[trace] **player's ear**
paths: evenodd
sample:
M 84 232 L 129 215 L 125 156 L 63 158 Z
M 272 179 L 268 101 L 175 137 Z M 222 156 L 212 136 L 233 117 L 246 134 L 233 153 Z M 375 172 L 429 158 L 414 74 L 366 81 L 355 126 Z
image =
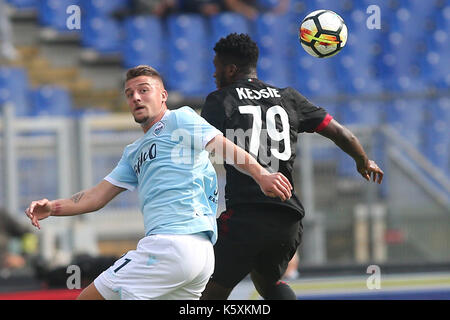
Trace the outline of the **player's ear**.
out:
M 163 102 L 166 102 L 168 98 L 168 92 L 166 90 L 162 90 L 161 93 L 161 97 Z
M 226 66 L 226 70 L 227 74 L 230 78 L 234 77 L 238 71 L 238 67 L 234 64 L 230 64 Z

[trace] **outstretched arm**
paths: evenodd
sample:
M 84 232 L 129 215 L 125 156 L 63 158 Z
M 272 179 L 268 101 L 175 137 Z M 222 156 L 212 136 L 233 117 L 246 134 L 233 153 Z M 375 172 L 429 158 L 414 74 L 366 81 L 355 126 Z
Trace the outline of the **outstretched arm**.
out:
M 40 229 L 39 220 L 43 220 L 49 216 L 71 216 L 96 211 L 103 207 L 117 195 L 126 189 L 121 188 L 113 185 L 106 180 L 102 180 L 99 184 L 89 189 L 76 193 L 69 199 L 60 199 L 51 201 L 47 199 L 43 199 L 31 202 L 30 206 L 25 211 L 26 215 L 30 218 L 32 225 Z
M 233 143 L 222 135 L 218 135 L 206 145 L 206 150 L 217 154 L 227 161 L 227 163 L 232 164 L 251 176 L 259 185 L 265 195 L 271 197 L 278 197 L 284 201 L 288 200 L 292 195 L 291 190 L 293 189 L 291 184 L 287 178 L 281 173 L 270 173 L 264 168 L 248 153 L 243 149 Z
M 332 140 L 339 147 L 353 158 L 356 164 L 357 170 L 366 180 L 370 181 L 371 175 L 373 182 L 377 181 L 380 185 L 382 181 L 384 173 L 373 160 L 369 160 L 362 146 L 356 136 L 348 129 L 337 122 L 336 120 L 332 119 L 330 123 L 325 128 L 318 132 L 319 134 Z

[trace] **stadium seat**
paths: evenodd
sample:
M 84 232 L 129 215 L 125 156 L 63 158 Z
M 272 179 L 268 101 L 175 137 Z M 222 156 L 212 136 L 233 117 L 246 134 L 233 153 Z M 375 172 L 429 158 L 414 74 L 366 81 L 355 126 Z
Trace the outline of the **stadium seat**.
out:
M 332 97 L 338 94 L 335 71 L 332 64 L 331 59 L 319 59 L 308 55 L 303 49 L 299 48 L 297 58 L 294 59 L 294 65 L 292 67 L 294 79 L 293 79 L 294 87 L 308 97 L 316 96 L 325 97 Z
M 288 57 L 293 54 L 289 49 L 292 48 L 292 44 L 298 44 L 298 26 L 297 26 L 293 16 L 289 14 L 281 15 L 268 13 L 257 16 L 255 27 L 255 40 L 258 44 L 260 49 L 260 53 L 267 56 Z
M 122 49 L 123 31 L 119 22 L 118 22 L 112 18 L 96 16 L 92 17 L 87 16 L 82 19 L 82 25 L 81 42 L 84 47 L 93 49 L 102 54 L 120 53 Z
M 210 73 L 212 61 L 210 48 L 208 48 L 206 19 L 202 16 L 198 14 L 174 14 L 167 17 L 168 37 L 168 53 L 166 84 L 169 90 L 174 90 L 182 93 L 188 96 L 197 96 L 207 94 L 213 80 L 212 74 Z
M 211 62 L 215 54 L 214 53 L 213 49 L 215 45 L 221 38 L 226 36 L 231 33 L 244 33 L 248 34 L 252 37 L 252 30 L 251 32 L 249 21 L 243 16 L 237 13 L 231 12 L 223 12 L 209 17 L 209 24 L 211 28 L 211 34 L 207 43 L 208 46 L 206 54 L 208 58 Z M 211 63 L 207 65 L 208 69 L 208 74 L 211 75 L 211 79 L 210 84 L 206 84 L 210 91 L 214 91 L 215 89 L 214 81 L 212 81 L 212 75 L 214 72 L 214 65 Z
M 45 85 L 33 90 L 31 95 L 32 107 L 32 116 L 70 116 L 72 112 L 72 100 L 69 92 L 61 87 L 49 85 Z
M 448 60 L 448 52 L 450 52 L 450 6 L 447 6 L 444 10 L 435 12 L 434 19 L 436 23 L 436 27 L 430 35 L 426 39 L 426 46 L 427 50 L 424 54 L 420 56 L 420 62 L 421 74 L 432 86 L 444 89 L 450 87 L 450 64 L 445 60 Z
M 130 68 L 142 64 L 150 65 L 158 70 L 159 72 L 164 73 L 163 69 L 164 63 L 164 51 L 161 45 L 164 41 L 165 37 L 162 21 L 157 16 L 139 16 L 129 18 L 124 21 L 124 28 L 125 44 L 123 47 L 123 61 L 125 68 Z
M 269 83 L 280 87 L 295 86 L 295 78 L 293 77 L 292 66 L 293 59 L 297 54 L 296 48 L 293 44 L 299 47 L 296 22 L 291 14 L 281 15 L 268 13 L 260 15 L 256 20 L 254 41 L 258 44 L 260 57 L 259 59 L 258 72 L 260 79 Z
M 370 101 L 358 100 L 352 100 L 342 105 L 340 109 L 340 121 L 345 125 L 363 125 L 369 127 L 375 127 L 379 125 L 382 121 L 382 108 L 379 103 L 374 102 Z
M 83 9 L 83 12 L 87 15 L 91 17 L 106 17 L 111 16 L 114 12 L 118 10 L 123 9 L 130 5 L 130 0 L 79 0 Z
M 346 2 L 345 4 L 344 1 L 340 1 L 320 0 L 307 0 L 302 2 L 306 3 L 305 4 L 308 10 L 308 12 L 311 12 L 315 10 L 326 9 L 331 10 L 339 14 L 346 10 L 347 10 Z
M 38 6 L 40 1 L 38 0 L 9 0 L 5 1 L 7 2 L 14 7 L 20 10 L 38 9 Z
M 17 67 L 0 67 L 0 106 L 6 103 L 12 103 L 14 106 L 16 116 L 30 116 L 30 106 L 28 92 L 29 92 L 28 77 L 25 69 Z
M 269 57 L 262 55 L 259 59 L 258 68 L 257 70 L 258 74 L 258 78 L 267 83 L 282 88 L 294 85 L 289 70 L 291 64 L 288 60 L 280 58 Z
M 39 23 L 43 26 L 50 27 L 59 32 L 67 32 L 72 31 L 67 28 L 67 21 L 68 15 L 66 11 L 69 6 L 74 5 L 79 5 L 79 0 L 43 0 L 39 2 L 39 12 L 38 17 Z
M 212 36 L 211 40 L 212 44 L 216 43 L 219 39 L 231 33 L 246 33 L 252 36 L 252 33 L 250 29 L 249 22 L 245 17 L 237 13 L 231 12 L 223 12 L 216 15 L 211 16 L 209 20 L 211 27 Z

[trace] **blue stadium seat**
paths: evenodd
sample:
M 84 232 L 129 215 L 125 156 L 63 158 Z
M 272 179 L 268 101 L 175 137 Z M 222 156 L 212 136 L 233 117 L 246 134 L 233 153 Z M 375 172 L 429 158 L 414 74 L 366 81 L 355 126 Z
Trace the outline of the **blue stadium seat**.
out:
M 214 44 L 221 38 L 231 33 L 246 33 L 252 36 L 252 33 L 250 29 L 249 22 L 245 17 L 237 13 L 231 12 L 223 12 L 216 15 L 211 16 L 210 20 L 212 35 L 212 43 Z
M 291 62 L 285 59 L 278 57 L 269 57 L 262 55 L 259 59 L 257 70 L 258 74 L 258 78 L 267 83 L 281 88 L 290 86 L 294 86 L 292 79 L 290 71 Z
M 120 53 L 122 49 L 123 31 L 119 22 L 118 22 L 112 18 L 99 16 L 91 17 L 87 16 L 82 19 L 82 25 L 81 42 L 84 47 L 93 49 L 102 54 Z
M 207 27 L 205 18 L 198 14 L 174 14 L 167 17 L 168 35 L 168 57 L 166 83 L 168 89 L 178 91 L 189 96 L 195 96 L 207 94 L 213 80 L 210 64 L 212 65 L 211 50 L 208 46 Z
M 221 38 L 226 36 L 231 33 L 244 33 L 248 34 L 252 37 L 252 32 L 249 25 L 249 21 L 243 16 L 239 14 L 232 12 L 223 12 L 216 15 L 210 16 L 209 23 L 211 27 L 211 34 L 208 41 L 208 50 L 206 54 L 208 58 L 212 62 L 214 55 L 213 49 L 215 45 Z M 212 80 L 212 75 L 214 72 L 214 67 L 211 62 L 208 66 L 208 74 L 210 74 Z M 216 90 L 215 89 L 214 81 L 211 80 L 209 85 L 207 85 L 210 91 Z
M 70 94 L 66 89 L 57 86 L 48 85 L 42 86 L 32 91 L 32 116 L 70 116 L 72 112 L 72 100 Z
M 37 9 L 38 9 L 38 7 L 40 0 L 8 0 L 5 2 L 7 2 L 13 6 L 14 7 L 20 10 Z
M 382 121 L 382 113 L 383 109 L 381 105 L 378 103 L 370 101 L 358 100 L 352 100 L 343 105 L 340 109 L 340 121 L 345 125 L 362 125 L 366 126 L 375 127 L 379 125 Z
M 303 1 L 308 9 L 309 12 L 316 11 L 314 10 L 327 9 L 333 11 L 334 11 L 339 14 L 346 10 L 345 2 L 344 4 L 343 1 L 318 0 L 305 0 L 307 1 Z
M 338 94 L 338 88 L 336 80 L 336 76 L 331 59 L 320 59 L 310 56 L 301 48 L 299 48 L 297 59 L 295 58 L 291 67 L 293 71 L 293 79 L 294 87 L 308 97 L 317 96 L 334 96 Z
M 255 28 L 255 40 L 258 44 L 260 49 L 260 53 L 264 55 L 282 57 L 286 58 L 294 54 L 289 50 L 292 48 L 292 44 L 298 43 L 298 27 L 294 16 L 289 14 L 281 15 L 268 13 L 257 16 Z
M 374 57 L 367 53 L 364 54 L 363 51 L 351 53 L 353 52 L 344 48 L 340 53 L 331 59 L 338 81 L 339 88 L 344 93 L 348 93 L 353 94 L 358 93 L 371 94 L 380 93 L 383 89 L 381 81 L 376 78 L 376 71 L 373 66 L 374 62 Z
M 123 9 L 130 5 L 130 0 L 79 0 L 83 9 L 83 13 L 91 17 L 105 17 L 110 16 L 114 12 L 118 10 Z
M 292 62 L 297 54 L 297 50 L 299 45 L 298 39 L 296 22 L 293 16 L 289 14 L 281 15 L 267 13 L 259 16 L 256 21 L 255 30 L 255 34 L 254 41 L 258 44 L 260 57 L 259 59 L 258 72 L 260 79 L 269 83 L 280 87 L 295 86 L 295 78 L 292 69 Z
M 20 68 L 16 67 L 0 67 L 0 106 L 6 103 L 13 103 L 15 110 L 15 116 L 30 116 L 30 106 L 28 93 L 29 91 L 28 77 L 25 69 Z
M 420 58 L 421 75 L 431 84 L 436 87 L 444 89 L 448 88 L 450 85 L 450 65 L 448 62 L 448 52 L 450 52 L 450 6 L 447 6 L 446 9 L 436 12 L 434 16 L 436 24 L 436 28 L 432 31 L 427 38 L 426 44 L 427 50 Z
M 79 5 L 79 0 L 40 0 L 39 3 L 39 23 L 43 26 L 50 27 L 60 32 L 68 32 L 72 31 L 67 28 L 67 21 L 68 15 L 66 11 L 69 6 L 74 5 Z
M 155 16 L 139 16 L 129 18 L 124 21 L 124 32 L 126 45 L 123 46 L 123 55 L 124 67 L 129 68 L 142 64 L 150 65 L 155 68 L 160 72 L 163 73 L 164 60 L 164 51 L 161 45 L 165 40 L 165 36 L 163 26 L 161 19 Z

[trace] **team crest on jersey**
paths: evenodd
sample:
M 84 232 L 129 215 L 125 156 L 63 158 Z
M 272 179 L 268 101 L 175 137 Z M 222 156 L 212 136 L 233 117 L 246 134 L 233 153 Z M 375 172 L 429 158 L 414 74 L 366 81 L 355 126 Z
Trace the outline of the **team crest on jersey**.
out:
M 158 122 L 156 125 L 154 130 L 153 133 L 155 136 L 159 136 L 159 135 L 164 128 L 165 126 L 163 122 Z

